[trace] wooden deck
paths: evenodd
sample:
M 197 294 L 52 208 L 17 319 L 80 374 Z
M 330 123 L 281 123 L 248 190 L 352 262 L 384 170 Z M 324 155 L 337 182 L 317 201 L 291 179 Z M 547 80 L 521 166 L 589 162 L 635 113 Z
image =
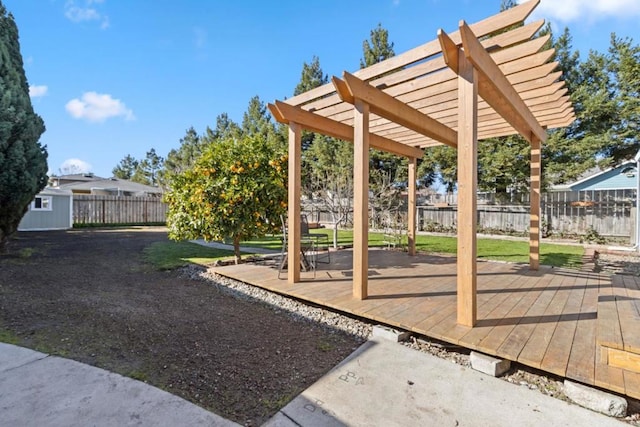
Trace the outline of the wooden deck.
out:
M 340 251 L 331 253 L 331 264 L 319 265 L 316 278 L 312 273 L 302 272 L 302 282 L 292 285 L 278 279 L 276 265 L 243 264 L 215 268 L 217 273 L 257 286 L 334 309 L 510 360 L 583 383 L 600 387 L 640 399 L 640 283 L 638 278 L 541 266 L 540 271 L 530 271 L 526 265 L 492 262 L 478 262 L 478 324 L 473 328 L 456 325 L 456 258 L 421 254 L 412 258 L 403 252 L 371 249 L 369 253 L 369 298 L 362 301 L 352 298 L 352 251 Z

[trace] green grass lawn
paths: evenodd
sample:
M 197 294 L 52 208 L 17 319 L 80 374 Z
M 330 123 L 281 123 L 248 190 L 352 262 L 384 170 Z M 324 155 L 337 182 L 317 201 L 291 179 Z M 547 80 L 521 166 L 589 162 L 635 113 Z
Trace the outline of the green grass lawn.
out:
M 188 242 L 171 242 L 156 242 L 144 250 L 145 259 L 156 268 L 163 270 L 169 270 L 184 266 L 190 263 L 205 265 L 210 264 L 218 260 L 232 257 L 234 251 L 210 248 Z M 527 241 L 508 240 L 479 238 L 477 242 L 479 259 L 527 263 L 529 259 L 529 246 Z M 540 255 L 541 264 L 562 267 L 570 267 L 575 268 L 581 265 L 584 252 L 583 247 L 578 245 L 560 245 L 541 242 Z M 417 250 L 423 252 L 455 255 L 457 251 L 457 241 L 456 237 L 425 235 L 418 235 L 416 244 Z M 242 246 L 280 250 L 282 245 L 280 235 L 270 235 L 262 238 L 240 243 Z M 353 245 L 353 233 L 349 230 L 339 230 L 338 237 L 338 245 Z M 384 246 L 382 233 L 369 233 L 369 247 Z M 327 235 L 332 242 L 332 229 L 319 229 L 312 232 Z M 251 254 L 250 251 L 242 255 Z
M 479 238 L 477 242 L 478 246 L 478 258 L 492 260 L 528 263 L 529 259 L 529 245 L 526 241 Z M 540 252 L 540 260 L 542 264 L 560 267 L 579 267 L 582 263 L 582 257 L 584 253 L 584 247 L 577 245 L 562 245 L 547 243 L 541 243 Z M 430 253 L 457 254 L 457 241 L 456 237 L 424 235 L 418 235 L 416 243 L 417 250 Z M 268 248 L 277 250 L 281 248 L 281 240 L 279 235 L 275 235 L 242 243 L 242 246 Z M 338 230 L 338 245 L 353 245 L 353 233 L 349 230 Z M 369 233 L 369 246 L 384 246 L 382 233 Z M 311 232 L 327 234 L 332 242 L 332 229 L 319 229 Z M 406 245 L 406 236 L 404 241 Z
M 217 260 L 231 257 L 234 255 L 232 250 L 215 249 L 189 242 L 178 242 L 171 241 L 167 242 L 157 242 L 152 244 L 144 249 L 144 258 L 156 268 L 162 270 L 169 270 L 181 267 L 191 263 L 194 264 L 205 265 L 210 264 Z

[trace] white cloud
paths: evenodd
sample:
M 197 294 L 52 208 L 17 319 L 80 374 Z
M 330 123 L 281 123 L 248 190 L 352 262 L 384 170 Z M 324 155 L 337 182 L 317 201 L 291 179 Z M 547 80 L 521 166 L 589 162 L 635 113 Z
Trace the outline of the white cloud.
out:
M 67 0 L 65 4 L 65 16 L 71 21 L 76 23 L 88 21 L 99 21 L 101 30 L 109 27 L 109 17 L 100 12 L 95 6 L 102 4 L 105 0 Z
M 76 98 L 69 101 L 65 107 L 68 113 L 73 117 L 77 119 L 84 119 L 91 122 L 102 122 L 109 118 L 116 117 L 122 117 L 126 120 L 136 120 L 132 110 L 128 108 L 121 100 L 112 98 L 111 94 L 100 94 L 92 91 L 90 92 L 85 92 L 80 99 Z
M 44 85 L 32 85 L 34 86 L 29 86 L 29 95 L 32 99 L 33 98 L 41 97 L 46 95 L 48 91 L 48 86 Z
M 59 169 L 62 174 L 72 174 L 87 173 L 91 172 L 92 165 L 82 160 L 75 158 L 71 158 L 66 160 L 61 164 Z
M 535 11 L 535 15 L 544 17 L 566 23 L 579 20 L 584 20 L 592 22 L 613 17 L 627 19 L 640 16 L 640 1 L 635 0 L 547 0 L 541 0 L 540 4 Z M 518 3 L 522 3 L 527 0 L 518 0 Z

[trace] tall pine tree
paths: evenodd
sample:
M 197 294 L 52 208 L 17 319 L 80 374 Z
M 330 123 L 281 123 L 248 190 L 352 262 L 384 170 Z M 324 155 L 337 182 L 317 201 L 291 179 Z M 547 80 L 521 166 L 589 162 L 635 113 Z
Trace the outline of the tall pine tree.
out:
M 34 112 L 29 95 L 29 89 L 23 66 L 19 43 L 18 29 L 13 17 L 0 1 L 0 252 L 5 252 L 9 237 L 16 231 L 20 221 L 26 212 L 35 195 L 45 187 L 47 182 L 47 149 L 39 143 L 40 136 L 45 130 L 44 121 Z
M 198 134 L 192 126 L 186 132 L 185 136 L 180 141 L 180 147 L 177 149 L 173 149 L 169 152 L 159 173 L 159 181 L 162 187 L 167 188 L 171 176 L 181 173 L 192 167 L 197 159 L 201 155 L 206 143 Z
M 371 184 L 376 188 L 381 182 L 391 180 L 392 182 L 406 179 L 407 161 L 402 157 L 389 153 L 378 150 L 372 150 L 370 154 L 370 170 Z M 363 41 L 363 57 L 360 61 L 360 67 L 365 68 L 395 56 L 394 45 L 389 39 L 388 31 L 379 23 L 377 27 L 370 31 L 370 39 Z
M 114 177 L 121 179 L 130 180 L 135 173 L 139 165 L 139 161 L 129 154 L 127 154 L 118 164 L 117 166 L 112 169 L 112 173 Z
M 365 68 L 385 60 L 396 55 L 393 48 L 394 43 L 388 41 L 388 31 L 379 23 L 377 27 L 370 32 L 370 39 L 363 41 L 363 57 L 360 61 L 360 68 Z
M 294 90 L 294 96 L 303 93 L 321 86 L 328 82 L 328 76 L 324 74 L 320 65 L 320 62 L 318 57 L 314 55 L 310 64 L 304 62 L 299 83 L 297 85 Z M 302 146 L 302 150 L 306 152 L 309 148 L 317 134 L 308 131 L 304 131 L 301 140 Z

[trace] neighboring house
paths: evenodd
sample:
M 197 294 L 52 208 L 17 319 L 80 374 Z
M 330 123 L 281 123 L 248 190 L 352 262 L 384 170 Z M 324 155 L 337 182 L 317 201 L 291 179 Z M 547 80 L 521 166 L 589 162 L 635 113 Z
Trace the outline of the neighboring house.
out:
M 115 178 L 104 179 L 103 178 L 96 180 L 90 180 L 79 182 L 75 182 L 59 185 L 59 188 L 69 190 L 74 194 L 95 195 L 126 196 L 147 197 L 161 197 L 163 192 L 161 188 L 142 184 L 126 180 Z
M 101 177 L 97 176 L 92 173 L 81 173 L 77 174 L 72 174 L 57 176 L 51 176 L 49 180 L 49 185 L 52 187 L 60 187 L 60 186 L 72 183 L 85 182 L 105 180 L 106 178 Z
M 63 230 L 72 228 L 73 224 L 73 196 L 72 192 L 68 190 L 56 189 L 47 187 L 35 196 L 34 200 L 30 204 L 27 212 L 22 219 L 18 227 L 19 231 Z
M 636 161 L 632 160 L 623 163 L 613 168 L 607 169 L 603 171 L 598 169 L 590 170 L 574 183 L 553 186 L 548 189 L 552 192 L 557 191 L 574 191 L 597 190 L 621 190 L 636 189 L 638 185 L 637 169 L 637 165 Z

